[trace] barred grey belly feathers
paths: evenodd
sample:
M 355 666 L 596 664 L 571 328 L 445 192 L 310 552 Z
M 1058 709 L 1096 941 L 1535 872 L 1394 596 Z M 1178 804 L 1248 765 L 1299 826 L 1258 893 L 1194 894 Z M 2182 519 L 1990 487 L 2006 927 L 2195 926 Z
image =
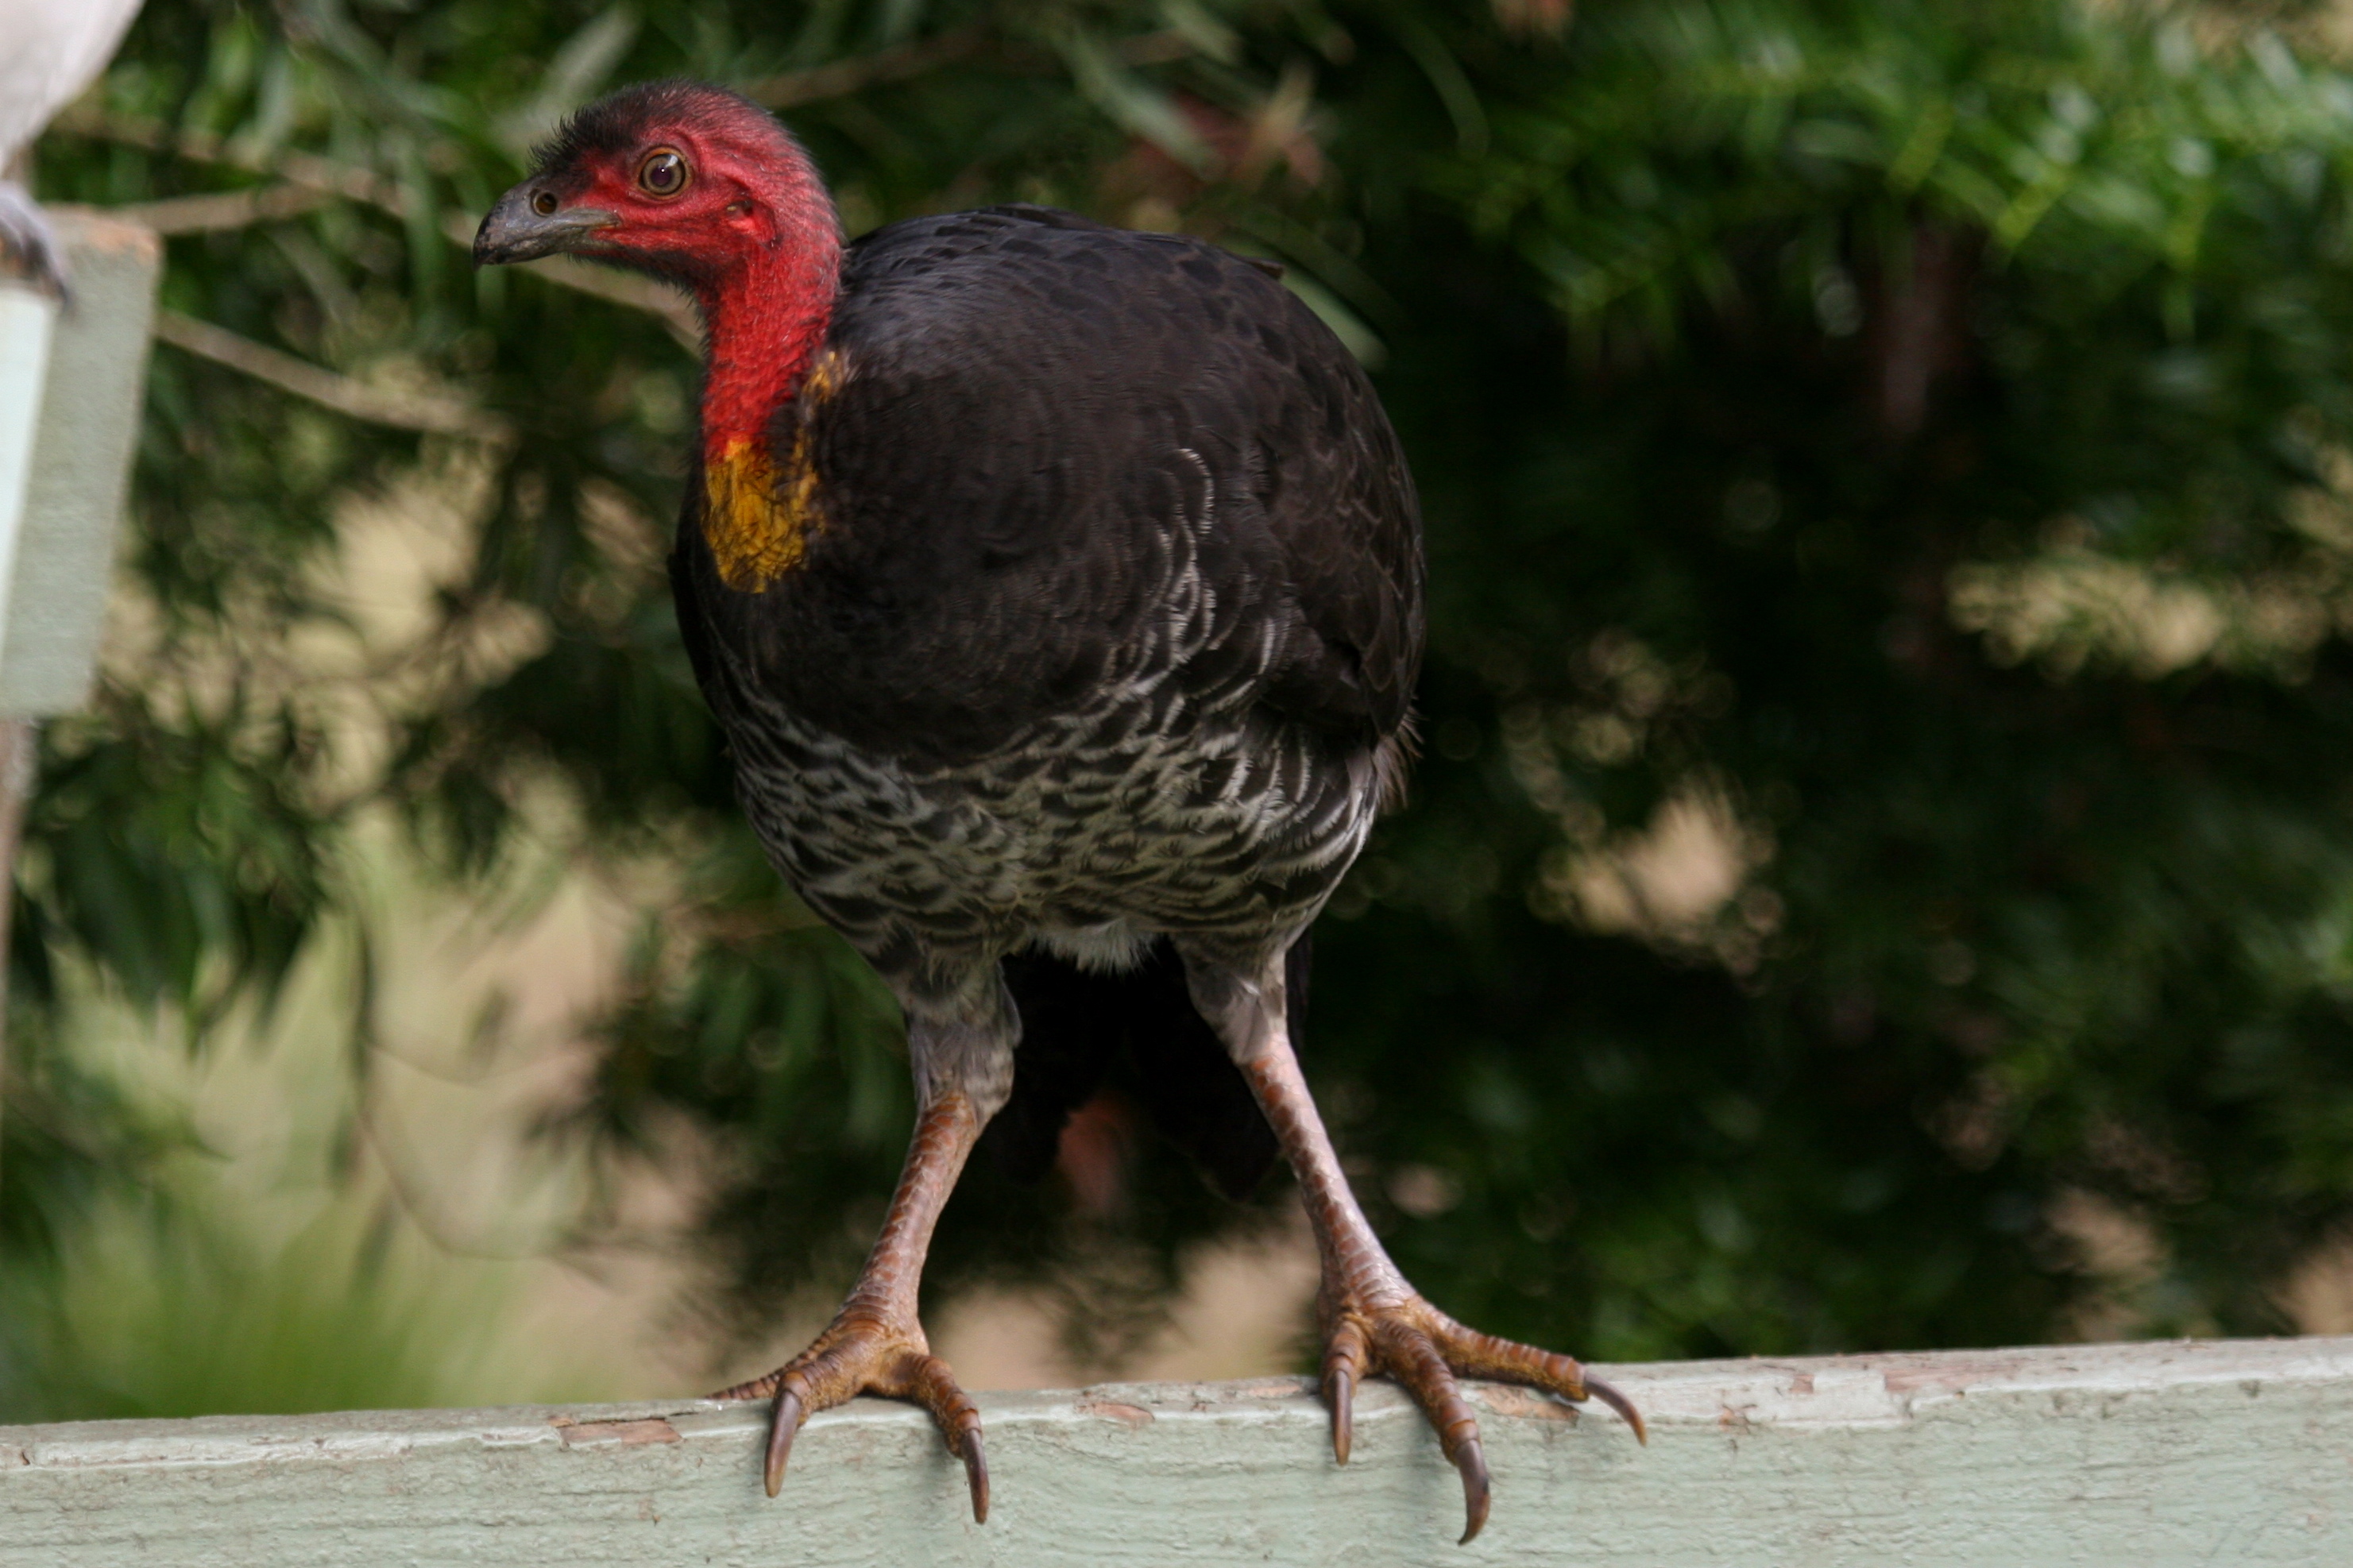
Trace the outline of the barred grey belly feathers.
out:
M 1164 616 L 1144 622 L 1077 707 L 1036 718 L 999 746 L 966 761 L 932 764 L 863 749 L 811 725 L 730 669 L 731 706 L 756 720 L 734 727 L 740 795 L 776 864 L 808 904 L 871 956 L 907 963 L 923 950 L 986 961 L 1033 941 L 1093 967 L 1125 967 L 1154 933 L 1180 933 L 1248 953 L 1310 922 L 1358 851 L 1381 802 L 1372 754 L 1257 708 L 1280 652 L 1268 624 L 1251 626 L 1219 610 L 1198 567 L 1197 540 L 1216 522 L 1214 488 L 1203 486 L 1196 515 L 1173 519 Z M 1214 685 L 1185 679 L 1208 653 L 1231 654 Z

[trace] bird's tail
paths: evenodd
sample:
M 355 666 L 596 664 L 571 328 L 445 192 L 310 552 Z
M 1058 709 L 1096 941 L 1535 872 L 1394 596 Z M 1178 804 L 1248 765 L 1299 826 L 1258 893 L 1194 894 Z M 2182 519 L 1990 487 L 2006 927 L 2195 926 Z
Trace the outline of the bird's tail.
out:
M 1024 1022 L 1011 1099 L 993 1121 L 984 1142 L 1017 1179 L 1038 1180 L 1055 1165 L 1063 1129 L 1075 1110 L 1105 1091 L 1125 1089 L 1140 1103 L 1160 1132 L 1194 1159 L 1219 1190 L 1237 1202 L 1249 1196 L 1279 1154 L 1274 1135 L 1221 1042 L 1192 1005 L 1181 962 L 1168 941 L 1157 939 L 1136 967 L 1119 973 L 1092 973 L 1041 951 L 1021 953 L 1006 961 L 1006 977 Z M 1286 957 L 1286 984 L 1293 1039 L 1300 1038 L 1305 1017 L 1310 955 L 1304 934 Z

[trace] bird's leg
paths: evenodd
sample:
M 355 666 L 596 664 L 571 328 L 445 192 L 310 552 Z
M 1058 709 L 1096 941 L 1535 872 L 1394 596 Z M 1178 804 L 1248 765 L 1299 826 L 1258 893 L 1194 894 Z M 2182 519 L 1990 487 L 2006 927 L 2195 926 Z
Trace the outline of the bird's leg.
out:
M 775 1398 L 764 1469 L 768 1496 L 777 1495 L 794 1437 L 807 1415 L 866 1394 L 912 1400 L 928 1409 L 966 1470 L 976 1521 L 986 1522 L 990 1495 L 978 1412 L 944 1362 L 932 1354 L 918 1316 L 920 1278 L 934 1227 L 983 1127 L 1008 1099 L 1021 1026 L 995 956 L 949 959 L 929 954 L 927 963 L 884 965 L 905 1013 L 920 1112 L 907 1158 L 879 1237 L 850 1295 L 809 1348 L 772 1373 L 722 1392 L 716 1398 Z
M 975 1520 L 986 1521 L 990 1494 L 977 1409 L 944 1361 L 931 1354 L 916 1312 L 920 1276 L 936 1221 L 979 1134 L 984 1119 L 966 1092 L 952 1089 L 930 1100 L 921 1112 L 907 1159 L 881 1231 L 854 1288 L 829 1325 L 807 1349 L 778 1370 L 716 1394 L 721 1399 L 775 1398 L 764 1473 L 768 1496 L 777 1495 L 795 1435 L 807 1415 L 866 1394 L 912 1400 L 930 1411 L 967 1472 Z
M 1345 1465 L 1351 1452 L 1353 1393 L 1364 1377 L 1385 1373 L 1405 1387 L 1438 1429 L 1443 1450 L 1463 1478 L 1466 1511 L 1465 1544 L 1480 1532 L 1489 1511 L 1489 1479 L 1476 1419 L 1455 1382 L 1457 1373 L 1536 1387 L 1577 1402 L 1598 1397 L 1619 1412 L 1643 1438 L 1643 1422 L 1630 1402 L 1568 1356 L 1489 1336 L 1463 1326 L 1426 1301 L 1394 1266 L 1354 1197 L 1293 1051 L 1284 1017 L 1283 967 L 1280 958 L 1250 978 L 1246 971 L 1219 969 L 1187 956 L 1195 1000 L 1232 1051 L 1298 1179 L 1321 1258 L 1318 1325 L 1324 1348 L 1322 1384 L 1331 1414 L 1335 1458 Z

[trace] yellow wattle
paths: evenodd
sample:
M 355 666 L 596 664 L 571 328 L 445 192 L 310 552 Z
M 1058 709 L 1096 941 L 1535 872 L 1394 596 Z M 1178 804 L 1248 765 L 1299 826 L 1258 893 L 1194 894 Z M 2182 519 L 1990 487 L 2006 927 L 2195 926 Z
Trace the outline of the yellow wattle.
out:
M 789 455 L 781 465 L 761 440 L 742 437 L 727 439 L 704 461 L 702 529 L 723 584 L 739 592 L 761 593 L 804 560 L 810 532 L 821 523 L 818 500 L 818 479 L 809 448 L 807 417 L 812 406 L 829 397 L 841 379 L 835 354 L 826 353 L 813 366 L 801 392 L 803 420 L 795 432 Z

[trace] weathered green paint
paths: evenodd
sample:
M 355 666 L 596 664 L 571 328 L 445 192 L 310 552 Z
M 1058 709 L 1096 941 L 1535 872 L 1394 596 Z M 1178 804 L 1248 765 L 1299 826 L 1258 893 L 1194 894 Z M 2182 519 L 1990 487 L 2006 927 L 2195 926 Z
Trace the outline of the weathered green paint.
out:
M 111 577 L 118 521 L 124 506 L 130 461 L 142 406 L 148 340 L 161 258 L 160 242 L 145 228 L 81 209 L 51 211 L 69 263 L 73 298 L 54 318 L 21 529 L 0 582 L 0 719 L 42 716 L 78 709 L 87 697 Z
M 1421 1418 L 1386 1384 L 1359 1394 L 1355 1460 L 1333 1465 L 1322 1411 L 1299 1383 L 1132 1385 L 982 1397 L 996 1499 L 989 1524 L 970 1521 L 961 1472 L 918 1411 L 869 1401 L 817 1417 L 797 1443 L 783 1497 L 766 1500 L 758 1481 L 759 1409 L 693 1401 L 594 1408 L 373 1414 L 0 1428 L 0 1563 L 60 1568 L 107 1565 L 719 1564 L 784 1568 L 803 1564 L 1391 1564 L 1461 1563 L 1683 1564 L 2353 1564 L 2353 1338 L 2063 1348 L 1616 1368 L 1609 1373 L 1652 1420 L 1647 1450 L 1618 1421 L 1504 1389 L 1478 1389 L 1495 1489 L 1493 1521 L 1473 1547 L 1459 1548 L 1460 1488 Z

